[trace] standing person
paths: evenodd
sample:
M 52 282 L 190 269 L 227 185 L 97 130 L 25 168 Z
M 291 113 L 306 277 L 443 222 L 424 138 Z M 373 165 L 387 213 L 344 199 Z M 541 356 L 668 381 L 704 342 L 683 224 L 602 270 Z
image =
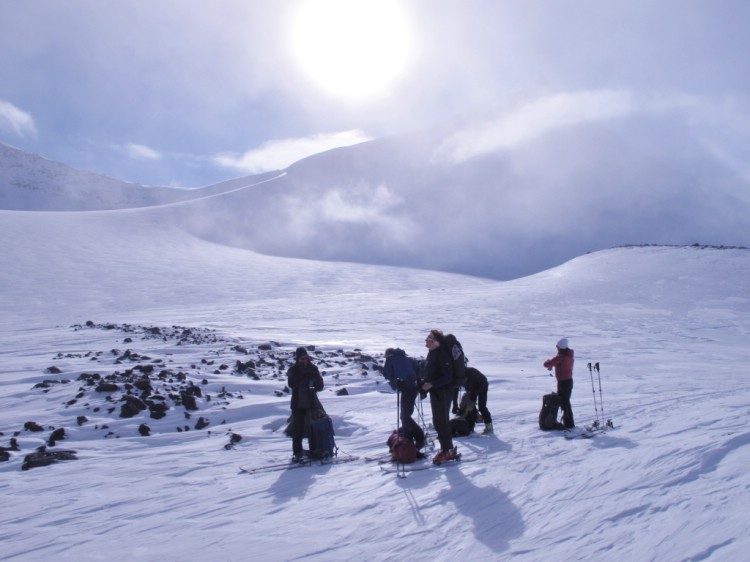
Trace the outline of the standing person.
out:
M 429 351 L 425 362 L 423 390 L 429 391 L 433 422 L 437 434 L 441 449 L 434 457 L 433 463 L 437 464 L 458 458 L 456 449 L 453 445 L 450 423 L 450 415 L 453 392 L 453 362 L 450 352 L 444 344 L 445 337 L 442 331 L 433 328 L 426 338 L 425 345 Z
M 309 411 L 316 406 L 317 398 L 315 393 L 323 390 L 324 383 L 317 366 L 313 364 L 305 348 L 297 347 L 295 354 L 296 362 L 290 367 L 287 373 L 287 380 L 288 386 L 291 390 L 293 462 L 304 462 L 302 443 L 305 431 L 305 422 Z
M 424 432 L 417 422 L 412 418 L 416 400 L 419 390 L 417 384 L 417 368 L 414 361 L 407 356 L 403 349 L 397 348 L 388 348 L 385 353 L 385 362 L 383 374 L 392 389 L 400 393 L 400 415 L 401 427 L 405 436 L 413 441 L 418 451 L 425 445 L 425 436 Z
M 572 407 L 570 402 L 573 386 L 573 376 L 574 354 L 573 349 L 569 348 L 569 343 L 567 338 L 562 338 L 556 344 L 557 352 L 556 356 L 543 362 L 544 367 L 551 371 L 554 366 L 557 383 L 557 392 L 561 401 L 561 407 L 563 411 L 563 423 L 567 429 L 575 427 Z
M 494 431 L 491 414 L 487 407 L 488 388 L 489 386 L 488 380 L 485 375 L 475 368 L 469 367 L 466 370 L 466 375 L 465 388 L 471 402 L 476 405 L 482 417 L 485 426 L 483 434 L 493 434 Z

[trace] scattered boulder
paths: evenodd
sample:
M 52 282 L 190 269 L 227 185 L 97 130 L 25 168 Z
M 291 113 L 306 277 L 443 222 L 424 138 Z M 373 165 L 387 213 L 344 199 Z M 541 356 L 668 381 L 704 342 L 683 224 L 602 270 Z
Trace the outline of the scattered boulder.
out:
M 36 452 L 26 455 L 22 465 L 22 470 L 28 470 L 32 468 L 47 466 L 62 460 L 77 460 L 77 452 L 73 450 L 60 450 L 51 452 L 47 451 L 45 447 L 40 447 Z
M 24 429 L 28 431 L 37 432 L 45 431 L 44 430 L 44 428 L 35 422 L 31 421 L 29 421 L 24 424 Z
M 125 418 L 131 418 L 147 408 L 146 404 L 143 401 L 136 397 L 131 395 L 127 395 L 123 397 L 124 403 L 121 408 L 120 417 Z
M 57 441 L 61 441 L 66 438 L 66 434 L 64 428 L 58 428 L 52 432 L 48 440 L 48 446 L 55 446 Z

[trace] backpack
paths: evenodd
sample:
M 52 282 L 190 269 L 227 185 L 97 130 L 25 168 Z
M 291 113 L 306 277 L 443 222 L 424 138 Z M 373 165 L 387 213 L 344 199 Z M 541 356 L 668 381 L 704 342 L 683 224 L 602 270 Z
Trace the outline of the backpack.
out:
M 473 431 L 473 425 L 465 418 L 461 416 L 456 416 L 451 419 L 449 423 L 451 431 L 452 436 L 458 437 L 462 436 L 466 436 L 470 435 Z
M 468 361 L 463 351 L 461 344 L 453 334 L 447 334 L 445 337 L 444 344 L 449 352 L 452 360 L 453 372 L 453 386 L 458 388 L 465 385 L 466 377 L 466 365 Z
M 561 403 L 559 395 L 554 392 L 543 396 L 542 407 L 539 414 L 539 427 L 543 430 L 556 430 L 565 429 L 564 425 L 558 421 L 558 413 Z
M 477 421 L 478 413 L 475 404 L 472 402 L 468 393 L 464 393 L 460 403 L 458 415 L 452 418 L 449 423 L 451 430 L 453 436 L 465 436 L 469 435 L 473 432 Z
M 397 430 L 394 430 L 387 442 L 391 455 L 392 461 L 402 464 L 410 464 L 416 461 L 417 457 L 417 450 L 413 440 L 404 435 Z
M 337 455 L 338 448 L 335 442 L 333 424 L 332 420 L 325 410 L 316 393 L 313 393 L 313 407 L 307 411 L 305 423 L 305 433 L 309 442 L 310 452 L 310 456 L 315 459 L 325 459 L 333 457 Z
M 397 348 L 386 359 L 386 364 L 384 370 L 384 375 L 388 381 L 393 390 L 405 390 L 417 388 L 417 366 L 413 360 L 406 356 L 404 351 Z

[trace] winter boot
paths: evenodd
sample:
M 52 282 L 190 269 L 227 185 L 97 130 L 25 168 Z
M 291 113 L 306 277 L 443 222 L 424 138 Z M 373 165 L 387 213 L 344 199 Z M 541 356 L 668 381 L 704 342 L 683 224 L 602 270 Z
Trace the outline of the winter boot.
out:
M 448 461 L 455 460 L 459 460 L 460 456 L 457 452 L 456 446 L 452 448 L 444 451 L 439 452 L 433 459 L 433 464 L 438 465 Z
M 494 434 L 493 424 L 491 423 L 487 423 L 489 424 L 485 424 L 485 429 L 484 427 L 483 434 L 485 435 L 489 435 Z

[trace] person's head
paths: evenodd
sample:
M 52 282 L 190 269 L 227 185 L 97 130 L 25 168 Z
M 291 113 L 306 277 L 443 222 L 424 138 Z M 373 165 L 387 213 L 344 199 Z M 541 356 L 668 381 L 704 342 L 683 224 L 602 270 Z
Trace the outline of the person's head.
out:
M 431 351 L 435 350 L 441 345 L 444 340 L 444 336 L 443 332 L 437 329 L 432 329 L 426 338 L 425 342 L 425 346 Z
M 567 338 L 562 338 L 557 342 L 556 346 L 558 353 L 567 354 L 571 353 L 570 352 L 569 343 Z
M 395 351 L 394 348 L 387 348 L 385 352 L 385 357 L 388 358 L 394 355 Z
M 295 357 L 297 362 L 305 362 L 309 360 L 309 356 L 307 350 L 303 347 L 298 347 L 295 352 Z

